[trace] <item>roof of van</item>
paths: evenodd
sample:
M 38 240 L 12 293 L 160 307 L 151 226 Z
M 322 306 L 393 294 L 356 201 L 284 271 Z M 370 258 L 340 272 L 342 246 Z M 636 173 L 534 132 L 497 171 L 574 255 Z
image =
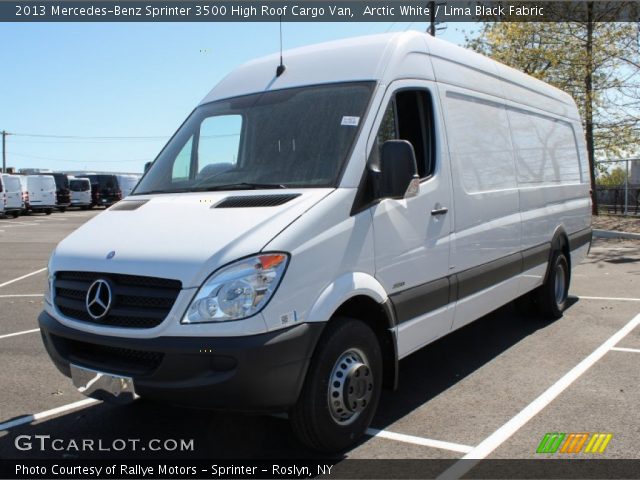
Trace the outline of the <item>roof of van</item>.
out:
M 399 78 L 419 78 L 457 85 L 523 103 L 565 116 L 578 117 L 575 104 L 569 95 L 554 87 L 505 65 L 467 49 L 420 32 L 412 31 L 349 38 L 283 51 L 283 57 L 286 70 L 280 77 L 276 77 L 276 69 L 279 64 L 279 54 L 274 54 L 251 61 L 237 68 L 229 74 L 203 99 L 203 103 L 259 92 L 309 85 L 353 81 L 373 80 L 386 84 Z

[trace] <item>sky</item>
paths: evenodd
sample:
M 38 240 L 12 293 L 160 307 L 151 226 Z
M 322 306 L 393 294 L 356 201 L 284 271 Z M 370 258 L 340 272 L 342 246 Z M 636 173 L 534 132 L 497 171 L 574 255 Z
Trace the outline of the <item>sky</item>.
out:
M 47 168 L 57 171 L 90 170 L 101 171 L 142 172 L 145 163 L 154 159 L 169 138 L 193 109 L 227 72 L 247 61 L 279 50 L 278 23 L 248 23 L 3 23 L 0 29 L 0 129 L 9 132 L 6 142 L 7 166 L 19 168 Z M 426 30 L 426 23 L 310 23 L 283 23 L 283 41 L 285 49 L 336 39 L 391 31 Z M 450 24 L 437 36 L 458 44 L 464 44 L 464 30 L 469 31 L 471 24 Z

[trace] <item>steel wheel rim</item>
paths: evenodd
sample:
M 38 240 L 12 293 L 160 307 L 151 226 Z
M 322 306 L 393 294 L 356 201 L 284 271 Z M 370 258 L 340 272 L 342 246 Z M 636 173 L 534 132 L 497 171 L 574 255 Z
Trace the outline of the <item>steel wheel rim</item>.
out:
M 352 423 L 368 408 L 374 389 L 374 378 L 367 357 L 360 349 L 350 348 L 339 356 L 330 373 L 328 389 L 328 397 L 329 411 L 332 418 L 338 425 L 345 426 Z
M 566 298 L 566 272 L 561 263 L 558 263 L 555 268 L 555 296 L 556 304 L 559 305 L 563 303 Z

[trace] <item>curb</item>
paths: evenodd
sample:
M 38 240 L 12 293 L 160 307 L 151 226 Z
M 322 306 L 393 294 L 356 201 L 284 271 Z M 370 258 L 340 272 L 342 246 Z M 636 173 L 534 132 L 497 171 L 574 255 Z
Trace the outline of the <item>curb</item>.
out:
M 640 240 L 640 233 L 632 233 L 617 231 L 593 229 L 593 237 L 597 238 L 614 239 L 623 239 Z

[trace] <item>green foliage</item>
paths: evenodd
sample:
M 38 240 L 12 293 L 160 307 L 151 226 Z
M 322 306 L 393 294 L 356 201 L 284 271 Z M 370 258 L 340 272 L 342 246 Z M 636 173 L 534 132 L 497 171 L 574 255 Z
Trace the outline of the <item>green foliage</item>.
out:
M 626 171 L 620 167 L 616 167 L 611 170 L 606 172 L 605 172 L 598 176 L 597 181 L 597 185 L 610 186 L 619 186 L 624 184 L 627 177 Z

